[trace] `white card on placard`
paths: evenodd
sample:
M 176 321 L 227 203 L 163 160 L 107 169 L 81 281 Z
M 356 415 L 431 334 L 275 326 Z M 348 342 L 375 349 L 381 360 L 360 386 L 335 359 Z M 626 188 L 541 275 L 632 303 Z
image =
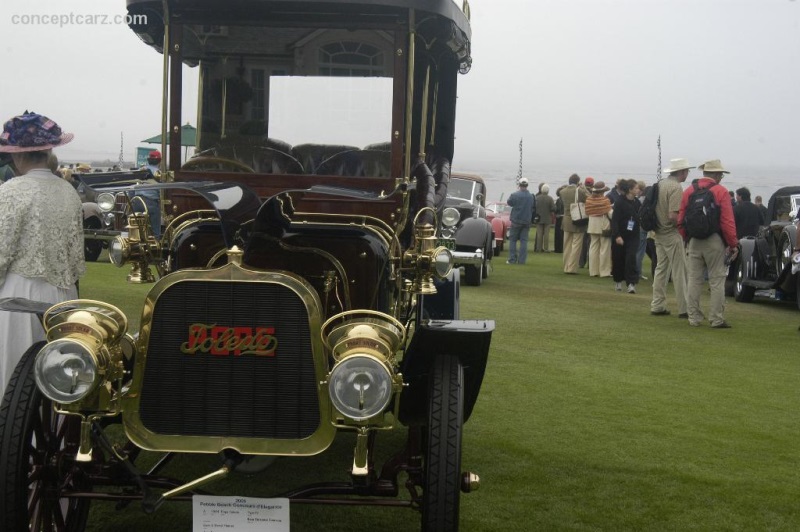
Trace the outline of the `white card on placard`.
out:
M 241 497 L 200 496 L 196 494 L 193 498 L 193 532 L 290 532 L 290 518 L 289 499 L 284 498 L 270 499 L 263 498 Z

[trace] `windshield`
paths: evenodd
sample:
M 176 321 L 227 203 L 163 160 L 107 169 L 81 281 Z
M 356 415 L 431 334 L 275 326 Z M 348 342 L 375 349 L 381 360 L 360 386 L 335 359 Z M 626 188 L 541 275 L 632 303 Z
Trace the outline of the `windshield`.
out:
M 200 72 L 199 150 L 203 156 L 214 158 L 212 167 L 273 174 L 307 174 L 385 177 L 390 175 L 393 91 L 393 36 L 391 32 L 293 27 L 280 29 L 251 26 L 196 27 L 183 50 L 188 61 L 196 61 Z M 232 159 L 236 165 L 223 162 Z
M 451 178 L 448 188 L 448 197 L 466 200 L 466 201 L 473 202 L 475 198 L 475 187 L 477 183 L 475 181 L 458 178 Z

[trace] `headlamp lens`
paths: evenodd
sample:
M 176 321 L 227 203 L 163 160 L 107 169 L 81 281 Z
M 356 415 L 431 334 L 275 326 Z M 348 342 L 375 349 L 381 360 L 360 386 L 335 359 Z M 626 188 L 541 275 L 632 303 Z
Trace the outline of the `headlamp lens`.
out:
M 453 227 L 459 222 L 460 218 L 460 214 L 458 210 L 451 207 L 449 207 L 443 210 L 442 217 L 442 225 L 446 227 Z
M 98 206 L 103 212 L 107 212 L 112 211 L 115 205 L 115 197 L 113 194 L 106 192 L 98 194 L 96 199 Z
M 55 402 L 67 404 L 75 402 L 81 399 L 91 392 L 97 380 L 98 372 L 96 357 L 89 348 L 82 343 L 72 340 L 62 339 L 51 342 L 44 346 L 37 356 L 35 364 L 35 379 L 38 387 L 44 395 Z
M 383 411 L 391 400 L 392 392 L 392 378 L 386 366 L 374 358 L 368 356 L 354 355 L 339 362 L 332 370 L 329 381 L 329 393 L 334 407 L 345 416 L 357 421 L 365 420 L 378 414 Z

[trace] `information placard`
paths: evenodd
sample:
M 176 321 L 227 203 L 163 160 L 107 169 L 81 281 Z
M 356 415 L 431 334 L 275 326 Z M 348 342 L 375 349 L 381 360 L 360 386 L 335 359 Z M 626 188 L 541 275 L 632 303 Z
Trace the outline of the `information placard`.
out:
M 283 498 L 274 499 L 243 497 L 200 496 L 196 494 L 193 498 L 193 532 L 290 532 L 290 518 L 289 499 Z

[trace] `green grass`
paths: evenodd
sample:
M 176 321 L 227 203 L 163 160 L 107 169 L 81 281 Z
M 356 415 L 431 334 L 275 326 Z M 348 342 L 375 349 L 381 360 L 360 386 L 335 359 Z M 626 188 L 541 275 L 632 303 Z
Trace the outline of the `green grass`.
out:
M 725 317 L 733 329 L 692 328 L 677 316 L 654 317 L 649 314 L 650 282 L 642 282 L 636 295 L 613 292 L 611 280 L 590 278 L 584 269 L 578 277 L 561 274 L 561 254 L 531 254 L 525 266 L 506 266 L 504 253 L 482 287 L 462 287 L 462 318 L 493 318 L 497 323 L 483 389 L 470 422 L 465 426 L 463 467 L 481 475 L 481 490 L 461 497 L 463 531 L 603 530 L 799 530 L 800 505 L 797 498 L 800 485 L 799 361 L 796 351 L 800 314 L 794 304 L 764 301 L 744 305 L 729 299 Z M 220 495 L 268 496 L 273 484 L 290 487 L 299 482 L 333 478 L 344 479 L 351 460 L 352 437 L 348 434 L 334 442 L 335 450 L 309 459 L 284 459 L 254 479 L 233 478 L 207 487 Z M 418 517 L 411 510 L 291 505 L 292 530 L 414 530 Z M 169 503 L 151 517 L 142 515 L 136 503 L 117 513 L 111 504 L 94 503 L 92 531 L 191 530 L 191 508 L 189 503 Z M 91 264 L 81 286 L 83 298 L 106 298 L 123 308 L 134 323 L 147 286 L 124 285 L 125 272 L 106 264 Z M 215 457 L 184 457 L 167 472 L 190 471 L 198 476 L 218 466 Z M 399 435 L 379 438 L 384 455 L 403 443 Z M 671 292 L 667 304 L 677 313 Z

